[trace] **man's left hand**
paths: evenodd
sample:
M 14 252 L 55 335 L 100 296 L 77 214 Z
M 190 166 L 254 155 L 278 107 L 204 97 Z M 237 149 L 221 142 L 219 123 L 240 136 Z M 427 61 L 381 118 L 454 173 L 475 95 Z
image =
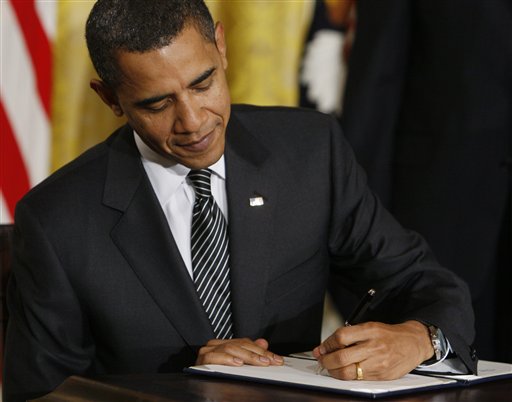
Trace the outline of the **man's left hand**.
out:
M 261 338 L 254 340 L 246 338 L 239 338 L 235 339 L 211 339 L 207 344 L 200 348 L 198 356 L 196 361 L 196 365 L 213 364 L 219 364 L 231 366 L 241 366 L 245 364 L 259 366 L 283 365 L 284 361 L 282 357 L 268 350 L 269 344 L 265 339 Z

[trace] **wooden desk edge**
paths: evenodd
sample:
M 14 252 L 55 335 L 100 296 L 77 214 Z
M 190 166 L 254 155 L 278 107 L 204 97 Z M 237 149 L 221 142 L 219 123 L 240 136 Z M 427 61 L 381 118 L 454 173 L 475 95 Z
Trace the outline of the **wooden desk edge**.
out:
M 64 381 L 60 386 L 50 393 L 42 397 L 29 401 L 32 402 L 82 402 L 96 400 L 106 400 L 114 402 L 138 402 L 142 401 L 161 402 L 176 402 L 176 400 L 148 394 L 142 392 L 136 391 L 94 380 L 77 376 L 71 376 Z

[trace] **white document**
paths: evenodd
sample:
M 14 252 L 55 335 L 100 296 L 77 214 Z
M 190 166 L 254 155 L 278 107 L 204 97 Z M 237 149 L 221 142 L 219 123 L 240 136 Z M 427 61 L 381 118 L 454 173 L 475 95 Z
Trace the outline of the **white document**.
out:
M 285 364 L 281 366 L 258 367 L 246 365 L 239 367 L 235 367 L 219 365 L 211 365 L 193 366 L 186 370 L 187 372 L 233 378 L 244 379 L 252 381 L 274 383 L 305 388 L 320 389 L 334 392 L 370 396 L 382 396 L 422 389 L 430 389 L 457 385 L 457 381 L 450 379 L 409 374 L 397 380 L 389 381 L 342 381 L 326 375 L 316 374 L 317 362 L 312 360 L 289 357 L 284 357 Z
M 239 367 L 233 367 L 221 365 L 205 365 L 188 367 L 185 372 L 221 377 L 225 377 L 260 382 L 278 384 L 303 388 L 323 390 L 331 392 L 373 397 L 374 398 L 439 388 L 458 387 L 501 378 L 512 378 L 512 365 L 503 363 L 483 361 L 479 361 L 479 375 L 429 375 L 409 374 L 397 380 L 387 381 L 345 381 L 336 379 L 326 375 L 316 373 L 317 365 L 316 361 L 307 358 L 285 357 L 285 364 L 281 366 L 258 367 L 246 365 Z

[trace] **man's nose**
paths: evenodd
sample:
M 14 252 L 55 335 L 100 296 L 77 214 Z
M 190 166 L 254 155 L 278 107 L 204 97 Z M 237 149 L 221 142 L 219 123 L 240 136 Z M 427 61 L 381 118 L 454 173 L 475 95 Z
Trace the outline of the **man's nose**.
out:
M 194 133 L 200 130 L 207 117 L 206 111 L 203 109 L 201 104 L 191 96 L 187 96 L 177 101 L 176 108 L 176 117 L 174 131 L 178 133 Z

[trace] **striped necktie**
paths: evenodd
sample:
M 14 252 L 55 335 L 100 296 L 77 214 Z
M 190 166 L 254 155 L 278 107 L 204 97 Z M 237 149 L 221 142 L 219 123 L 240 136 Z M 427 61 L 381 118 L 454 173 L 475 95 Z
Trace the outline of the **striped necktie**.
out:
M 191 250 L 193 277 L 199 297 L 210 320 L 215 336 L 219 339 L 229 339 L 233 337 L 232 328 L 229 265 L 227 226 L 225 219 L 220 209 L 212 196 L 210 182 L 211 171 L 207 169 L 191 170 L 188 175 L 196 194 L 193 211 L 191 237 Z

